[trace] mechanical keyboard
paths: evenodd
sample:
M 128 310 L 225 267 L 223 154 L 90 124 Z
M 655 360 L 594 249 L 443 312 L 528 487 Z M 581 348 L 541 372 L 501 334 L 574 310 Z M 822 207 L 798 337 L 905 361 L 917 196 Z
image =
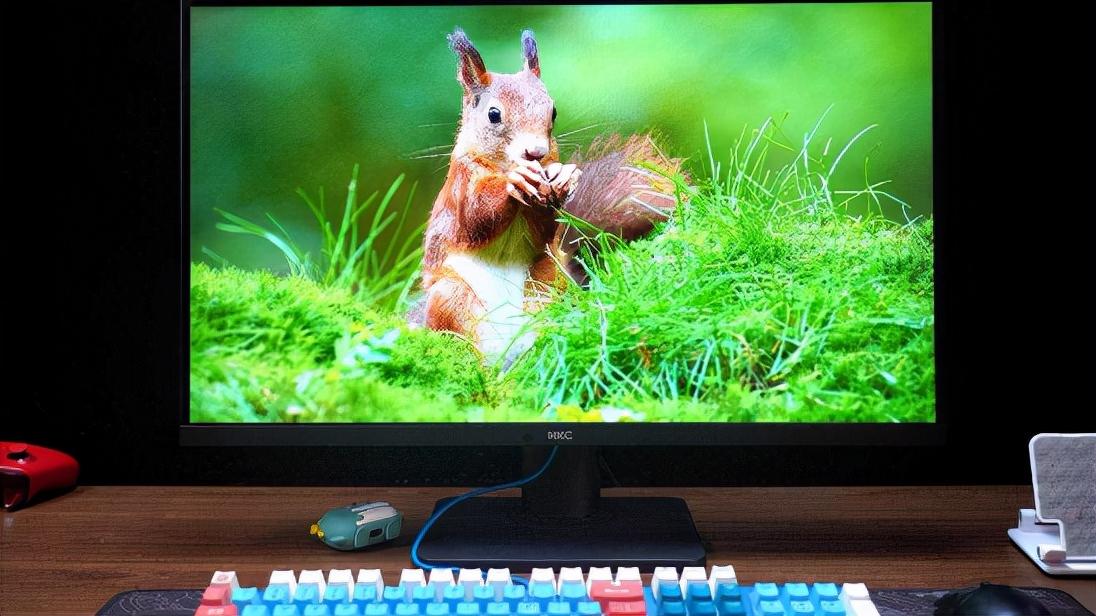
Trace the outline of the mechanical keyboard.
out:
M 638 568 L 619 567 L 614 575 L 610 568 L 591 568 L 584 574 L 580 568 L 533 569 L 527 579 L 512 575 L 508 569 L 430 569 L 404 569 L 395 584 L 386 583 L 379 569 L 360 569 L 355 576 L 350 569 L 302 570 L 299 576 L 292 570 L 273 570 L 265 587 L 242 586 L 234 571 L 216 571 L 202 597 L 196 616 L 879 616 L 864 583 L 738 583 L 734 568 L 727 565 L 710 567 L 656 568 L 645 586 Z

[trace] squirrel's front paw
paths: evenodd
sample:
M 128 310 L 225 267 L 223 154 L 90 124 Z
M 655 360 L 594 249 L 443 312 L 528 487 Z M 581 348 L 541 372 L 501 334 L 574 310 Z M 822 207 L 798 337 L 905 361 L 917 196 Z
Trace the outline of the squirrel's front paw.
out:
M 573 194 L 582 171 L 574 164 L 566 164 L 554 163 L 545 168 L 545 176 L 548 181 L 549 194 L 548 201 L 556 207 L 562 207 L 568 202 Z
M 546 205 L 546 196 L 550 193 L 543 169 L 537 161 L 530 161 L 524 164 L 520 164 L 507 174 L 507 192 L 512 198 L 525 205 Z

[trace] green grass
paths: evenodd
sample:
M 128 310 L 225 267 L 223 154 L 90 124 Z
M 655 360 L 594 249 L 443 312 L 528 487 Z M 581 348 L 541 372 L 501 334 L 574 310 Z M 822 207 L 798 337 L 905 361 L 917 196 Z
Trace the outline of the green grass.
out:
M 481 367 L 468 343 L 452 335 L 408 328 L 400 313 L 415 273 L 391 274 L 381 266 L 419 255 L 405 245 L 393 259 L 367 243 L 384 220 L 396 220 L 388 209 L 399 183 L 393 185 L 367 224 L 363 241 L 353 234 L 359 215 L 352 182 L 339 231 L 331 230 L 320 206 L 311 206 L 324 226 L 326 269 L 302 257 L 285 236 L 258 227 L 249 231 L 289 248 L 290 277 L 196 264 L 192 268 L 191 407 L 194 421 L 697 421 L 904 422 L 933 420 L 935 405 L 933 331 L 933 241 L 931 220 L 904 220 L 905 204 L 885 191 L 886 181 L 851 190 L 830 186 L 830 178 L 860 134 L 842 149 L 814 144 L 814 131 L 792 148 L 771 122 L 741 138 L 724 165 L 711 155 L 694 186 L 675 178 L 683 206 L 648 238 L 620 246 L 610 237 L 591 237 L 602 248 L 596 258 L 584 253 L 592 274 L 589 288 L 570 287 L 537 316 L 538 342 L 505 376 Z M 383 282 L 362 277 L 371 271 Z

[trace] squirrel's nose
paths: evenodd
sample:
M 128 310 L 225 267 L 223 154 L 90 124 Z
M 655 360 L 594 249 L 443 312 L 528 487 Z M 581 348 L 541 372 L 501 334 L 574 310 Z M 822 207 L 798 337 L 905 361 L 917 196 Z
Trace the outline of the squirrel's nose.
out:
M 537 146 L 529 150 L 528 148 L 524 150 L 524 159 L 532 161 L 539 161 L 547 155 L 548 151 L 547 147 Z

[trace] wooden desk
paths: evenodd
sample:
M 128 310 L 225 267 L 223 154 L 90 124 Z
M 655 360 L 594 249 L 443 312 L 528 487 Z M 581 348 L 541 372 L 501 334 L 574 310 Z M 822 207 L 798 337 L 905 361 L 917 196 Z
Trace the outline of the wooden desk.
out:
M 0 534 L 0 612 L 5 616 L 32 614 L 91 614 L 118 591 L 142 588 L 203 588 L 214 570 L 236 570 L 244 584 L 264 586 L 271 569 L 382 568 L 388 580 L 397 580 L 400 568 L 408 567 L 407 546 L 437 498 L 455 493 L 452 489 L 386 488 L 86 487 L 15 513 L 4 513 Z M 742 582 L 805 580 L 862 581 L 870 587 L 962 587 L 985 581 L 1021 586 L 1045 586 L 1063 589 L 1096 612 L 1096 583 L 1091 579 L 1061 579 L 1044 576 L 1005 536 L 1021 506 L 1032 506 L 1031 488 L 1024 486 L 972 487 L 611 489 L 609 495 L 680 495 L 687 499 L 709 551 L 709 564 L 733 563 Z M 308 534 L 308 526 L 327 509 L 365 498 L 388 500 L 405 512 L 404 536 L 396 542 L 366 553 L 340 553 L 322 546 Z

